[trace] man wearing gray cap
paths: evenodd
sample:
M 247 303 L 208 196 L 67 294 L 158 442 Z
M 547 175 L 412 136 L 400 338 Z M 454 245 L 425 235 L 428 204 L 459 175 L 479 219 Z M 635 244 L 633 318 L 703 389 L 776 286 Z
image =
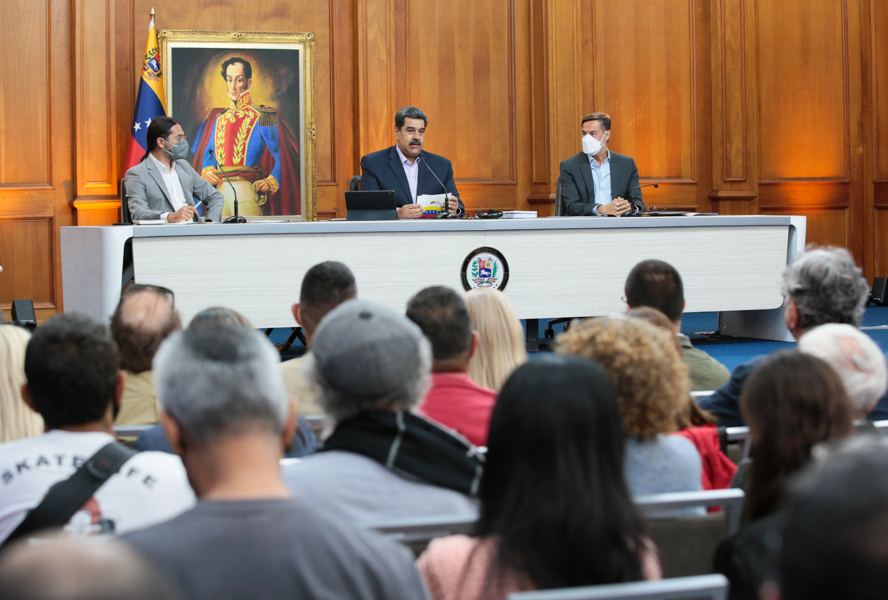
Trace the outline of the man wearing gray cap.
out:
M 321 507 L 344 519 L 363 524 L 407 517 L 451 515 L 476 515 L 475 495 L 482 470 L 482 459 L 471 444 L 412 412 L 429 387 L 431 359 L 429 344 L 417 326 L 395 311 L 369 301 L 351 300 L 337 307 L 324 318 L 313 335 L 312 354 L 306 359 L 304 373 L 310 384 L 318 387 L 318 401 L 332 430 L 319 453 L 283 469 L 286 487 L 309 505 Z

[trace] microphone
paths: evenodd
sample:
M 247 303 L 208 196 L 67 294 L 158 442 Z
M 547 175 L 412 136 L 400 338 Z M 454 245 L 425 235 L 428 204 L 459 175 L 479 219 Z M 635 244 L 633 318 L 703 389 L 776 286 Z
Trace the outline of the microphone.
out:
M 650 183 L 648 184 L 640 185 L 633 187 L 630 191 L 630 201 L 633 207 L 632 210 L 622 215 L 623 216 L 635 217 L 643 215 L 644 207 L 643 203 L 640 198 L 635 197 L 631 195 L 637 190 L 641 190 L 639 189 L 652 186 L 657 189 L 660 186 L 656 183 Z M 641 202 L 641 206 L 635 203 L 637 201 Z
M 436 217 L 438 218 L 445 219 L 454 218 L 456 215 L 451 214 L 449 211 L 449 195 L 446 187 L 443 183 L 437 176 L 428 164 L 426 160 L 420 160 L 427 168 L 432 174 L 435 179 L 441 186 L 444 191 L 445 196 L 444 207 L 444 211 Z
M 217 160 L 213 148 L 208 151 L 212 158 L 217 169 L 228 183 L 233 191 L 234 197 L 233 202 L 234 216 L 226 218 L 223 222 L 226 223 L 246 223 L 246 219 L 238 214 L 238 202 L 235 188 L 226 174 L 220 167 Z

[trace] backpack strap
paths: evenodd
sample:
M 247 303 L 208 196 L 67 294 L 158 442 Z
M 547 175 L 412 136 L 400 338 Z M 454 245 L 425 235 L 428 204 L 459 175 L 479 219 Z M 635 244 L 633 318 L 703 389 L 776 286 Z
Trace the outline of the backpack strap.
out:
M 114 440 L 102 447 L 67 479 L 56 483 L 51 487 L 38 506 L 31 510 L 26 517 L 5 541 L 4 546 L 19 538 L 24 537 L 45 529 L 63 526 L 93 495 L 111 476 L 118 472 L 122 465 L 138 452 Z

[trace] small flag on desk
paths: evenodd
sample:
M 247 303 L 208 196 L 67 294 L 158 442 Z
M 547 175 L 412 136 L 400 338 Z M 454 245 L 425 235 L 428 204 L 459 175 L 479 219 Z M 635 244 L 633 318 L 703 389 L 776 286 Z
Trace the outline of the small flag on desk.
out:
M 131 132 L 124 169 L 125 171 L 139 163 L 147 148 L 147 128 L 153 118 L 166 115 L 165 98 L 158 41 L 154 21 L 154 12 L 152 8 L 150 24 L 140 80 Z

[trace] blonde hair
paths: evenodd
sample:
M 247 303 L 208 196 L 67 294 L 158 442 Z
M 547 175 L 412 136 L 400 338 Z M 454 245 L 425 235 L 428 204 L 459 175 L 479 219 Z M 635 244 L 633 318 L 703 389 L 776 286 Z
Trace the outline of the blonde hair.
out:
M 688 401 L 691 386 L 687 367 L 676 348 L 671 334 L 647 322 L 632 317 L 608 317 L 588 320 L 573 326 L 556 340 L 556 352 L 563 354 L 575 354 L 597 361 L 609 372 L 617 392 L 623 416 L 624 433 L 643 442 L 676 430 L 676 417 Z
M 21 385 L 25 383 L 24 364 L 25 351 L 31 335 L 24 329 L 13 325 L 5 324 L 0 326 L 0 444 L 27 437 L 32 437 L 42 434 L 44 430 L 43 419 L 25 404 L 21 396 Z
M 478 385 L 499 391 L 507 379 L 516 368 L 527 361 L 522 327 L 505 295 L 500 291 L 489 289 L 475 289 L 466 294 L 465 301 L 473 329 L 479 333 L 479 342 L 475 352 L 469 363 L 469 375 Z

